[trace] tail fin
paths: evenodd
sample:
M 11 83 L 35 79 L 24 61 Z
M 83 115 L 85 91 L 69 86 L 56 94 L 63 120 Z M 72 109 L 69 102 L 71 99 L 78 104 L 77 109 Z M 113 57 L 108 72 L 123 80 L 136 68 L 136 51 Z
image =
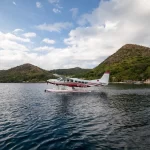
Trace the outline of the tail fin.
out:
M 102 85 L 108 85 L 109 81 L 110 72 L 108 71 L 106 72 L 105 72 L 101 78 L 100 80 L 99 78 L 99 83 L 100 81 Z

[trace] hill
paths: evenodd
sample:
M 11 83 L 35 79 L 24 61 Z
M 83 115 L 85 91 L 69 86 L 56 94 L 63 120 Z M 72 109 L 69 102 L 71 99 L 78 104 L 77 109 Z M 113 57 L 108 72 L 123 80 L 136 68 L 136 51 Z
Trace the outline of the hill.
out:
M 79 67 L 74 67 L 76 68 L 65 69 L 61 69 L 51 70 L 50 72 L 54 74 L 55 73 L 60 75 L 69 76 L 76 76 L 80 77 L 83 73 L 86 73 L 92 69 L 83 69 Z
M 111 76 L 110 80 L 113 81 L 135 80 L 144 80 L 150 78 L 150 48 L 138 45 L 131 44 L 127 44 L 122 47 L 115 53 L 109 57 L 104 61 L 96 67 L 89 72 L 85 74 L 84 73 L 84 77 L 89 79 L 96 78 L 97 78 L 102 75 L 105 71 L 109 70 L 111 72 Z
M 0 82 L 43 82 L 50 78 L 54 77 L 53 76 L 50 72 L 42 69 L 36 66 L 29 64 L 24 64 L 20 66 L 19 66 L 6 70 L 4 70 L 0 71 Z
M 81 76 L 79 75 L 84 73 L 82 72 L 87 72 L 91 69 L 83 69 L 76 67 L 77 68 L 63 69 L 59 69 L 48 71 L 40 68 L 31 64 L 24 64 L 7 70 L 0 70 L 0 83 L 9 83 L 14 82 L 12 83 L 23 82 L 44 82 L 48 79 L 52 78 L 56 78 L 56 77 L 52 75 L 55 73 L 62 75 L 69 76 L 74 76 L 76 75 Z

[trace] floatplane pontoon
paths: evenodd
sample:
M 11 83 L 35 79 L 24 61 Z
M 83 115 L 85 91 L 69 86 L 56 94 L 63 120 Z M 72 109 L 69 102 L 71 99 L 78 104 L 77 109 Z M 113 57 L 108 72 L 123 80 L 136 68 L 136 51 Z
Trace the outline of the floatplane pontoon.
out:
M 46 89 L 45 92 L 63 93 L 87 93 L 92 91 L 88 90 L 85 90 L 85 88 L 91 87 L 95 87 L 104 86 L 108 85 L 109 81 L 109 77 L 110 73 L 109 72 L 105 72 L 101 78 L 100 79 L 90 80 L 86 80 L 75 78 L 68 78 L 57 74 L 53 74 L 59 79 L 51 79 L 47 80 L 47 83 L 49 83 L 54 85 L 58 88 L 54 89 Z

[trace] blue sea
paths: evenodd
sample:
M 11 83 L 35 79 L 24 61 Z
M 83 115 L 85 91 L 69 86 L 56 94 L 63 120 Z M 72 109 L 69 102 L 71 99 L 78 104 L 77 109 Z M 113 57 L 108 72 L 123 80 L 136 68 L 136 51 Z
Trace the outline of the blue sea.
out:
M 72 93 L 60 94 L 44 92 L 45 89 L 50 87 L 43 83 L 1 83 L 0 86 L 0 150 L 150 150 L 150 85 L 137 85 L 115 84 L 110 84 L 109 86 L 100 88 L 90 93 Z

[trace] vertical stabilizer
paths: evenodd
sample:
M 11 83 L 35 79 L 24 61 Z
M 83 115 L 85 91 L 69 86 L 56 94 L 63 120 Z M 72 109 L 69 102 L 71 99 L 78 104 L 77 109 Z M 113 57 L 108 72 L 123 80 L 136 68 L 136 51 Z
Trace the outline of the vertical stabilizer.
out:
M 106 72 L 105 72 L 101 78 L 99 80 L 100 83 L 102 83 L 102 85 L 108 85 L 109 81 L 110 72 L 108 71 Z

